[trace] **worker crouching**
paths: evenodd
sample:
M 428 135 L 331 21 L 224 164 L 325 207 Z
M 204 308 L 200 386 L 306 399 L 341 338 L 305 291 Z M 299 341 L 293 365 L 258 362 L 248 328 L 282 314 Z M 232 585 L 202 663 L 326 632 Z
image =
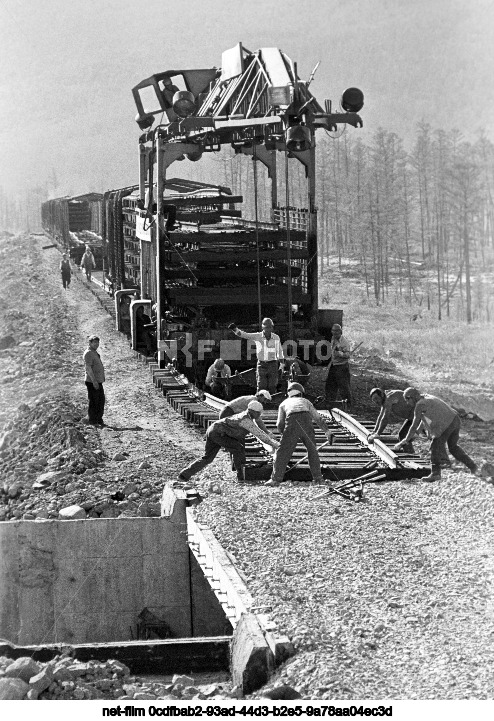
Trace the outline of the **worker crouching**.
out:
M 417 389 L 410 387 L 403 392 L 404 399 L 410 408 L 414 410 L 413 422 L 405 437 L 394 446 L 393 450 L 399 450 L 411 441 L 421 425 L 425 428 L 431 440 L 430 446 L 432 470 L 431 474 L 421 479 L 427 481 L 437 481 L 441 479 L 441 460 L 446 453 L 446 444 L 453 457 L 468 467 L 472 473 L 477 474 L 478 470 L 477 465 L 460 446 L 458 442 L 460 433 L 461 421 L 457 412 L 442 400 L 432 395 L 420 393 Z
M 246 462 L 245 445 L 246 436 L 250 433 L 273 448 L 278 448 L 279 444 L 275 438 L 260 428 L 257 423 L 261 416 L 264 407 L 259 402 L 254 400 L 249 403 L 246 411 L 237 414 L 214 422 L 208 429 L 206 435 L 206 443 L 203 456 L 192 463 L 181 471 L 178 478 L 179 481 L 187 481 L 194 475 L 213 462 L 219 451 L 223 448 L 231 453 L 237 474 L 237 479 L 240 483 L 245 480 L 245 466 Z
M 289 461 L 299 441 L 303 443 L 307 449 L 309 465 L 314 481 L 318 482 L 323 480 L 321 472 L 319 456 L 316 444 L 313 421 L 320 427 L 330 440 L 331 434 L 323 419 L 317 412 L 312 403 L 307 399 L 302 397 L 304 390 L 301 384 L 295 382 L 288 385 L 288 398 L 282 402 L 279 408 L 277 423 L 278 430 L 282 435 L 280 446 L 275 455 L 272 477 L 264 486 L 276 486 L 282 481 Z

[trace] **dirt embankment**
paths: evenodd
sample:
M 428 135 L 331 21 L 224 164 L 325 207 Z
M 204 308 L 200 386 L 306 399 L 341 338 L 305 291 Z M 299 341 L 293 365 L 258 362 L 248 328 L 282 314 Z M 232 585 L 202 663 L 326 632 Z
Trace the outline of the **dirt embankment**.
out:
M 20 236 L 0 241 L 0 255 L 5 281 L 1 298 L 0 361 L 0 474 L 0 519 L 57 518 L 61 509 L 80 504 L 89 517 L 115 517 L 121 515 L 159 515 L 158 503 L 164 482 L 175 476 L 200 448 L 200 439 L 186 440 L 188 431 L 184 421 L 168 408 L 153 386 L 150 377 L 135 359 L 126 339 L 114 330 L 112 319 L 104 313 L 77 270 L 67 291 L 63 289 L 58 271 L 59 254 L 55 249 L 41 250 L 47 239 Z M 90 332 L 101 336 L 100 353 L 105 366 L 107 405 L 105 417 L 108 427 L 101 429 L 83 424 L 88 409 L 82 358 Z

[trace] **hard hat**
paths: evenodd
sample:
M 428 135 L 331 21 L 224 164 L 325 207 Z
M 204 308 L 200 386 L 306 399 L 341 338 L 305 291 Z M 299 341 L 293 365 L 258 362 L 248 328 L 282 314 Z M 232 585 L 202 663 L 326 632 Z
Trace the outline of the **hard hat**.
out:
M 272 398 L 270 392 L 264 389 L 260 389 L 256 394 L 257 396 L 262 395 L 267 401 L 271 401 Z
M 299 393 L 302 394 L 304 393 L 304 389 L 302 385 L 300 383 L 296 382 L 291 382 L 290 384 L 289 382 L 287 389 L 289 397 L 290 395 L 294 395 Z
M 249 402 L 248 406 L 248 410 L 252 410 L 257 412 L 261 412 L 263 411 L 263 407 L 261 403 L 255 400 Z

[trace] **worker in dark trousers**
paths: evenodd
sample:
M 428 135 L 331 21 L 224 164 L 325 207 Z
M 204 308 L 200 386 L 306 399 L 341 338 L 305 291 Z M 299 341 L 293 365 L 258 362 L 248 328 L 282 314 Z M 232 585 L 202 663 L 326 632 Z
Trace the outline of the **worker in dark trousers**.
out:
M 99 336 L 93 335 L 88 338 L 88 347 L 84 353 L 83 357 L 85 368 L 85 383 L 88 395 L 88 423 L 92 425 L 99 425 L 104 426 L 103 417 L 105 405 L 105 395 L 103 385 L 105 381 L 105 376 L 103 364 L 97 351 L 99 344 Z
M 68 289 L 70 285 L 71 279 L 71 269 L 70 262 L 68 258 L 66 253 L 62 253 L 62 258 L 60 262 L 60 268 L 62 283 L 64 289 Z
M 404 398 L 402 390 L 389 390 L 385 391 L 380 388 L 373 388 L 370 392 L 370 398 L 374 404 L 381 408 L 372 433 L 367 438 L 368 443 L 372 443 L 383 432 L 390 421 L 393 415 L 400 419 L 403 423 L 398 433 L 398 437 L 400 441 L 404 439 L 413 422 L 414 411 L 407 403 Z M 406 453 L 414 453 L 413 443 L 410 442 L 401 447 Z
M 182 482 L 187 481 L 192 477 L 214 461 L 219 451 L 223 448 L 231 453 L 237 474 L 237 480 L 242 483 L 245 479 L 245 466 L 246 462 L 245 445 L 245 439 L 249 433 L 273 448 L 279 448 L 279 442 L 272 436 L 264 432 L 257 424 L 264 408 L 259 402 L 254 400 L 249 403 L 246 411 L 237 414 L 214 422 L 208 429 L 206 435 L 206 443 L 203 456 L 192 463 L 181 471 L 177 479 Z
M 269 486 L 277 486 L 283 479 L 286 468 L 298 442 L 301 441 L 307 449 L 309 465 L 314 481 L 319 482 L 323 480 L 321 472 L 319 456 L 316 444 L 313 422 L 317 424 L 330 440 L 331 434 L 325 423 L 323 418 L 319 415 L 311 402 L 303 396 L 304 390 L 301 384 L 295 382 L 288 385 L 288 398 L 282 402 L 279 408 L 277 423 L 278 430 L 282 435 L 280 446 L 275 455 L 272 476 L 264 485 Z
M 349 364 L 350 352 L 350 343 L 342 334 L 342 329 L 340 324 L 334 324 L 332 327 L 331 350 L 331 356 L 325 386 L 325 395 L 326 401 L 330 408 L 333 406 L 339 392 L 342 400 L 346 400 L 347 404 L 351 406 L 351 380 Z
M 256 346 L 257 360 L 256 376 L 257 380 L 257 390 L 266 389 L 272 394 L 276 393 L 279 377 L 279 372 L 284 369 L 284 355 L 283 350 L 279 336 L 273 332 L 274 324 L 271 318 L 264 318 L 262 321 L 262 331 L 251 333 L 240 330 L 233 322 L 227 327 L 239 337 L 248 340 L 254 341 Z
M 446 444 L 451 454 L 459 461 L 466 465 L 472 473 L 477 474 L 478 470 L 477 465 L 458 444 L 461 424 L 460 418 L 456 411 L 443 401 L 435 396 L 427 394 L 422 394 L 415 388 L 409 387 L 403 393 L 404 400 L 414 412 L 413 422 L 405 437 L 394 446 L 393 450 L 399 450 L 411 441 L 421 425 L 426 429 L 431 441 L 430 445 L 432 470 L 430 475 L 421 479 L 427 481 L 437 481 L 441 479 L 441 460 L 446 452 Z

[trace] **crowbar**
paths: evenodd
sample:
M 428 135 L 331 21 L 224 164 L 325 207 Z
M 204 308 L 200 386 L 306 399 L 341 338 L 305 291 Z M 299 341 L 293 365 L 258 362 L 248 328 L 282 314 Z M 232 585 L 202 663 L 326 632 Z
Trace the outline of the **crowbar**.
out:
M 300 459 L 290 467 L 290 469 L 286 472 L 290 472 L 292 470 L 301 463 L 308 459 L 309 455 L 308 452 L 304 457 Z M 316 451 L 318 452 L 326 446 L 331 443 L 331 439 L 329 439 L 324 443 L 322 444 L 318 447 L 316 447 Z

